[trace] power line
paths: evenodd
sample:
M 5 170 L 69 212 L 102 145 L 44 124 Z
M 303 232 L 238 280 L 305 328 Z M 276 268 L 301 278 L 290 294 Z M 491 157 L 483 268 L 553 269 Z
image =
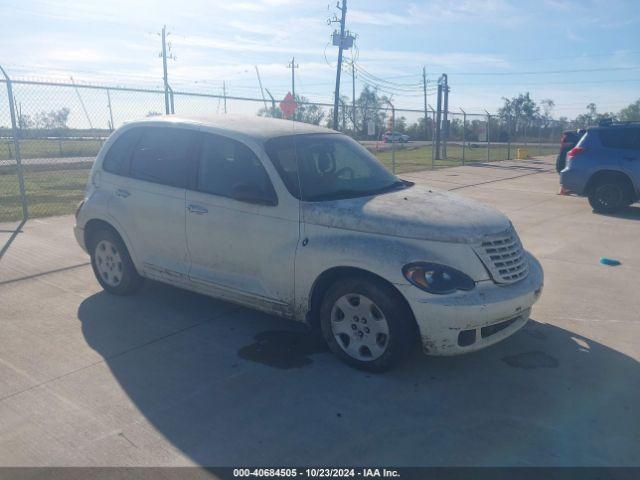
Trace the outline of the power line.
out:
M 640 78 L 635 78 L 633 79 L 609 79 L 597 80 L 575 81 L 571 81 L 563 82 L 565 81 L 553 82 L 536 82 L 508 83 L 484 83 L 480 84 L 476 83 L 456 83 L 456 86 L 518 86 L 541 85 L 566 85 L 589 84 L 617 83 L 632 82 L 640 82 Z
M 523 72 L 451 72 L 450 75 L 458 75 L 481 76 L 487 75 L 488 76 L 506 76 L 527 75 L 550 74 L 576 73 L 606 71 L 608 72 L 613 71 L 619 71 L 636 70 L 640 69 L 639 65 L 634 67 L 617 67 L 595 68 L 576 69 L 558 70 L 533 71 Z

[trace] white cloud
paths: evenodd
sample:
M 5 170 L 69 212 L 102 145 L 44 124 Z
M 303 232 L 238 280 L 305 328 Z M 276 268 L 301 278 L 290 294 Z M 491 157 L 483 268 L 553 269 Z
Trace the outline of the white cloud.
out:
M 358 10 L 350 10 L 348 13 L 348 17 L 349 23 L 375 25 L 379 26 L 402 25 L 408 25 L 416 23 L 417 19 L 408 15 L 401 15 L 389 12 L 378 12 Z

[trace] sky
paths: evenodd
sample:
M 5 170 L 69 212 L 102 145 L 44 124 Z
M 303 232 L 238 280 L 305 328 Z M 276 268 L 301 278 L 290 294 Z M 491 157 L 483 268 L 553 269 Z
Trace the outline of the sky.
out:
M 354 56 L 357 66 L 377 78 L 380 87 L 392 93 L 396 107 L 420 109 L 423 104 L 420 84 L 423 66 L 427 71 L 429 105 L 435 105 L 434 85 L 441 73 L 447 73 L 450 87 L 450 109 L 476 113 L 495 112 L 505 98 L 529 91 L 536 101 L 549 98 L 555 102 L 553 117 L 572 117 L 585 111 L 586 103 L 595 102 L 599 111 L 617 111 L 640 97 L 640 0 L 396 0 L 348 0 L 347 29 L 357 34 L 356 47 L 345 54 L 347 61 Z M 261 97 L 255 67 L 260 71 L 263 84 L 277 98 L 282 98 L 290 89 L 291 70 L 286 66 L 295 56 L 296 92 L 316 101 L 331 102 L 334 89 L 337 48 L 330 45 L 330 34 L 337 25 L 326 23 L 337 11 L 335 1 L 319 0 L 184 0 L 178 1 L 0 0 L 0 17 L 4 22 L 0 34 L 0 64 L 14 78 L 33 78 L 82 82 L 134 86 L 162 86 L 159 31 L 166 23 L 174 59 L 169 60 L 169 80 L 175 90 L 221 93 L 224 80 L 228 95 Z M 346 73 L 342 76 L 341 93 L 351 98 L 352 78 Z M 367 82 L 364 73 L 356 73 L 356 91 Z

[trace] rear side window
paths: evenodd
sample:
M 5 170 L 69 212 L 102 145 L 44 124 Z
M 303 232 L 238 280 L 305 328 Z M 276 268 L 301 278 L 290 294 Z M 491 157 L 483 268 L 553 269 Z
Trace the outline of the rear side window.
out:
M 131 155 L 133 149 L 139 138 L 141 133 L 141 129 L 138 128 L 127 131 L 118 137 L 108 151 L 104 159 L 102 166 L 105 171 L 116 174 L 124 174 L 127 162 Z
M 600 130 L 599 133 L 602 145 L 607 148 L 626 149 L 640 149 L 640 128 L 614 128 L 612 129 Z
M 198 162 L 197 190 L 208 193 L 232 198 L 234 189 L 240 185 L 251 184 L 256 186 L 266 195 L 275 197 L 275 193 L 268 175 L 260 161 L 249 147 L 237 141 L 221 136 L 210 134 L 204 134 Z
M 131 160 L 130 177 L 150 182 L 182 188 L 186 187 L 189 151 L 193 143 L 194 134 L 192 130 L 160 127 L 144 128 L 140 139 L 135 147 Z

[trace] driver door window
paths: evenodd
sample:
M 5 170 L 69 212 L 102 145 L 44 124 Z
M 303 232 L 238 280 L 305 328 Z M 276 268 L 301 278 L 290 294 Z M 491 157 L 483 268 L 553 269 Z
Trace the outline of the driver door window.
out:
M 268 176 L 260 161 L 247 146 L 237 141 L 216 135 L 206 134 L 203 139 L 198 162 L 198 171 L 196 189 L 202 192 L 232 198 L 234 197 L 234 190 L 243 185 L 254 185 L 268 197 L 275 197 L 274 191 Z

